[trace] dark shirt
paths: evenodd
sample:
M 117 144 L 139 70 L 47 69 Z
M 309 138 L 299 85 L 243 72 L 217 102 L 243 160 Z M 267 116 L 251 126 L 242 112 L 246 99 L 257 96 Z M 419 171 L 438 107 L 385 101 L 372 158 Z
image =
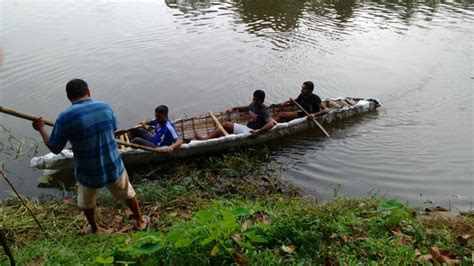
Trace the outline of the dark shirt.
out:
M 317 95 L 312 93 L 308 99 L 306 99 L 300 94 L 296 100 L 296 102 L 302 106 L 308 113 L 315 113 L 320 111 L 321 98 Z
M 255 130 L 262 128 L 267 122 L 266 121 L 270 116 L 270 115 L 265 105 L 262 105 L 262 107 L 258 109 L 252 103 L 248 106 L 249 110 L 248 112 L 249 116 L 249 122 L 247 123 L 247 127 L 248 127 Z

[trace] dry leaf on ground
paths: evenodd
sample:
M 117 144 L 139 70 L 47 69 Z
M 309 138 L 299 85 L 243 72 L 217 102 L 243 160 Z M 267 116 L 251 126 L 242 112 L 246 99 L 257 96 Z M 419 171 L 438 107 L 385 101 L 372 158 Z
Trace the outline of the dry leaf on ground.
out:
M 245 232 L 250 227 L 252 223 L 250 220 L 248 220 L 242 225 L 241 230 L 241 232 Z
M 125 214 L 129 217 L 133 215 L 133 213 L 128 207 L 125 211 Z
M 241 253 L 237 251 L 234 255 L 234 257 L 236 261 L 239 265 L 247 265 L 245 256 L 241 254 Z
M 129 224 L 126 225 L 118 231 L 116 232 L 119 233 L 125 233 L 131 231 L 133 229 L 133 225 Z
M 393 236 L 397 238 L 397 244 L 401 245 L 410 243 L 412 241 L 413 237 L 405 234 L 400 231 L 401 230 L 395 229 L 397 230 L 390 230 Z
M 27 263 L 26 266 L 34 266 L 43 265 L 45 264 L 45 260 L 41 257 L 39 257 L 34 260 Z
M 63 204 L 68 205 L 75 205 L 74 200 L 73 200 L 69 198 L 64 198 L 63 200 Z
M 236 234 L 232 236 L 232 239 L 238 243 L 243 241 L 242 240 L 242 239 L 240 235 L 238 234 Z
M 431 247 L 430 249 L 430 253 L 433 257 L 433 258 L 439 262 L 444 263 L 446 263 L 450 265 L 455 265 L 460 264 L 460 260 L 455 259 L 455 257 L 451 252 L 444 250 L 440 250 L 436 247 Z
M 283 244 L 281 247 L 282 250 L 287 253 L 294 253 L 296 249 L 296 246 L 292 245 L 289 245 L 287 246 Z
M 257 212 L 256 215 L 256 220 L 261 223 L 269 225 L 270 223 L 268 219 L 267 215 L 261 212 Z
M 191 218 L 191 213 L 188 211 L 183 211 L 182 213 L 181 211 L 181 216 L 182 218 L 187 220 Z

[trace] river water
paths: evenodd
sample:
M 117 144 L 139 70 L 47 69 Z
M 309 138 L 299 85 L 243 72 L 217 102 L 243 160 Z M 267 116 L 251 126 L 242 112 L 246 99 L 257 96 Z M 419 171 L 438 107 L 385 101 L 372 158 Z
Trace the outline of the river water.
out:
M 473 202 L 473 88 L 474 80 L 473 53 L 474 3 L 470 1 L 364 1 L 249 0 L 195 1 L 184 0 L 116 1 L 43 1 L 1 0 L 1 37 L 0 54 L 3 58 L 0 75 L 0 104 L 54 119 L 68 104 L 64 90 L 66 82 L 74 77 L 88 81 L 94 99 L 110 102 L 119 119 L 121 128 L 126 128 L 150 116 L 157 104 L 167 104 L 174 118 L 221 110 L 250 102 L 253 89 L 264 89 L 267 94 L 266 103 L 280 102 L 296 96 L 303 81 L 312 80 L 316 85 L 315 92 L 323 97 L 353 96 L 378 98 L 383 103 L 378 112 L 328 128 L 331 138 L 327 139 L 317 132 L 309 132 L 272 143 L 270 147 L 276 162 L 282 165 L 282 174 L 319 199 L 327 199 L 337 194 L 343 196 L 380 195 L 396 198 L 415 206 L 439 205 L 457 210 L 470 210 Z M 5 155 L 7 143 L 4 137 L 2 161 L 20 192 L 29 195 L 57 194 L 61 190 L 39 188 L 37 178 L 42 173 L 28 168 L 31 153 L 12 161 L 12 153 Z M 40 138 L 28 122 L 0 114 L 0 124 L 18 139 Z M 0 180 L 0 199 L 11 196 L 7 184 Z M 43 146 L 39 146 L 39 154 L 47 152 Z

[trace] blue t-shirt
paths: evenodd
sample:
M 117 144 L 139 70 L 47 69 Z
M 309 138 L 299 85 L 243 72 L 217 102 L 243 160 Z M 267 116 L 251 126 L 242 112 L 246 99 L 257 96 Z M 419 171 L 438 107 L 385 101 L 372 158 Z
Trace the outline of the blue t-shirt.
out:
M 90 99 L 84 99 L 75 102 L 58 116 L 48 143 L 53 146 L 64 148 L 68 140 L 71 144 L 74 155 L 74 175 L 78 182 L 87 187 L 94 188 L 101 188 L 108 184 L 117 182 L 124 171 L 124 166 L 120 156 L 114 136 L 114 132 L 117 128 L 117 120 L 111 108 L 108 104 Z
M 173 144 L 178 138 L 178 134 L 176 129 L 173 123 L 167 118 L 165 122 L 164 123 L 160 123 L 155 119 L 151 121 L 151 123 L 154 128 L 155 134 L 152 140 L 152 141 L 155 145 L 160 147 L 163 146 L 169 146 Z

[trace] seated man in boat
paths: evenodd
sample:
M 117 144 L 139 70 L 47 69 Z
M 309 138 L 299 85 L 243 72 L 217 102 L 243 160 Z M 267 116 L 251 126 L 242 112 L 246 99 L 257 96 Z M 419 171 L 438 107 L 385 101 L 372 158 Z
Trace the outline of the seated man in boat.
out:
M 243 112 L 248 112 L 249 116 L 249 120 L 247 124 L 248 125 L 244 125 L 228 121 L 222 123 L 222 127 L 230 134 L 236 134 L 251 133 L 250 137 L 253 138 L 257 137 L 260 134 L 272 128 L 273 124 L 269 112 L 264 104 L 265 95 L 264 91 L 260 90 L 256 90 L 253 95 L 253 99 L 249 106 L 235 107 L 227 111 L 229 113 L 234 111 Z M 219 137 L 223 135 L 223 131 L 216 129 L 204 137 L 197 134 L 195 134 L 195 138 L 199 140 L 205 140 Z
M 320 116 L 326 114 L 329 110 L 322 102 L 320 97 L 313 93 L 314 85 L 312 81 L 307 81 L 303 83 L 300 94 L 295 101 L 299 104 L 309 113 L 314 117 Z M 274 118 L 277 122 L 281 122 L 288 121 L 306 116 L 306 114 L 301 110 L 297 111 L 291 111 L 281 112 Z M 290 99 L 281 105 L 281 109 L 293 102 Z
M 161 105 L 155 108 L 155 119 L 141 122 L 142 126 L 150 126 L 154 127 L 154 134 L 150 133 L 150 132 L 143 128 L 136 128 L 130 131 L 130 134 L 132 139 L 132 143 L 155 148 L 156 147 L 168 146 L 167 153 L 170 154 L 176 149 L 180 147 L 183 141 L 178 138 L 178 133 L 173 123 L 169 120 L 168 115 L 168 107 L 164 105 Z

